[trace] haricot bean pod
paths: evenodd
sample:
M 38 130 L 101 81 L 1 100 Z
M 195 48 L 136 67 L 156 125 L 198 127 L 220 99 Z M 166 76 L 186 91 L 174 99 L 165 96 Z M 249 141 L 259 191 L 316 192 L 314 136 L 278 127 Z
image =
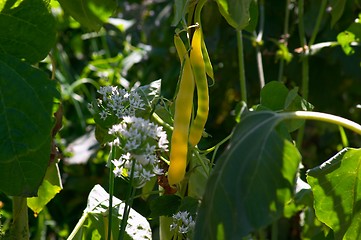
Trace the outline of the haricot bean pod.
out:
M 175 103 L 175 110 L 170 152 L 170 164 L 168 172 L 168 181 L 171 186 L 182 181 L 184 179 L 187 162 L 189 129 L 193 105 L 194 85 L 195 85 L 194 80 L 193 73 L 188 52 L 181 39 L 178 35 L 174 35 L 174 41 L 178 55 L 182 64 L 182 73 Z
M 190 60 L 196 84 L 197 92 L 198 103 L 196 117 L 192 123 L 190 132 L 189 136 L 189 140 L 190 144 L 194 146 L 197 145 L 200 140 L 208 117 L 209 105 L 208 82 L 207 83 L 206 69 L 202 53 L 202 33 L 201 28 L 196 28 L 192 40 L 192 48 L 190 54 Z

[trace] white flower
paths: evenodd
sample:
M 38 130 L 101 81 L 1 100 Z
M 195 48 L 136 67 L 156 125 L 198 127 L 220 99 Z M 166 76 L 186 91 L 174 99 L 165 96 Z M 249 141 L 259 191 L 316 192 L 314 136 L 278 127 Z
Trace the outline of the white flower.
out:
M 171 231 L 177 230 L 179 233 L 184 234 L 185 234 L 193 230 L 195 225 L 195 222 L 187 211 L 180 211 L 178 212 L 172 216 L 173 220 L 173 222 L 170 227 Z
M 105 110 L 102 110 L 99 114 L 101 119 L 104 120 L 106 119 L 108 114 L 107 113 Z
M 153 169 L 153 172 L 157 175 L 161 175 L 165 172 L 162 171 L 164 170 L 158 167 L 160 166 L 156 165 L 155 165 Z
M 120 119 L 120 123 L 112 126 L 108 131 L 109 134 L 114 136 L 115 138 L 111 143 L 112 146 L 117 146 L 122 149 L 125 153 L 120 157 L 118 161 L 114 160 L 112 162 L 114 166 L 114 174 L 119 177 L 123 174 L 130 177 L 133 170 L 134 183 L 136 187 L 140 187 L 144 186 L 146 182 L 157 175 L 163 174 L 163 170 L 158 167 L 159 160 L 156 151 L 167 151 L 169 144 L 166 133 L 163 128 L 147 120 L 135 116 L 136 111 L 144 108 L 145 105 L 140 95 L 135 91 L 128 92 L 123 89 L 107 86 L 99 89 L 98 92 L 102 95 L 102 99 L 98 101 L 99 108 L 104 109 L 100 114 L 101 118 L 104 119 L 110 115 L 115 116 Z
M 148 155 L 134 155 L 134 157 L 136 160 L 138 162 L 142 165 L 144 166 L 149 164 L 149 162 L 150 162 L 148 157 L 146 156 Z
M 183 226 L 180 226 L 178 231 L 180 232 L 178 233 L 184 234 L 188 232 L 189 228 L 188 226 L 182 225 Z
M 123 168 L 115 168 L 113 171 L 114 175 L 117 177 L 121 177 L 122 176 Z

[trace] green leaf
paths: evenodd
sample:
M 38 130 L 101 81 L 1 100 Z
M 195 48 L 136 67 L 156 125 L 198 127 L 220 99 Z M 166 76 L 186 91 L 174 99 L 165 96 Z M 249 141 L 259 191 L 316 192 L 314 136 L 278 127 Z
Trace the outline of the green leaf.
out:
M 3 191 L 6 195 L 28 197 L 35 196 L 45 174 L 50 157 L 51 143 L 51 132 L 53 125 L 52 116 L 53 98 L 58 96 L 54 81 L 50 81 L 45 73 L 13 57 L 4 54 L 0 54 L 0 147 L 0 191 Z
M 219 10 L 222 15 L 231 26 L 238 30 L 242 30 L 243 29 L 249 24 L 250 18 L 250 11 L 249 11 L 251 3 L 254 0 L 216 0 Z
M 61 191 L 62 187 L 61 179 L 59 169 L 57 163 L 53 162 L 55 163 L 50 164 L 46 172 L 45 177 L 38 191 L 38 197 L 36 197 L 28 198 L 27 201 L 28 207 L 33 211 L 35 215 L 38 215 L 47 204 L 50 200 L 54 198 L 56 194 L 57 194 Z
M 245 29 L 243 29 L 247 31 L 252 34 L 256 29 L 258 22 L 259 14 L 257 2 L 256 0 L 252 0 L 250 6 L 249 10 L 250 12 L 250 19 L 249 23 Z
M 187 5 L 188 1 L 186 0 L 176 0 L 178 1 L 174 1 L 174 17 L 171 26 L 176 26 L 181 20 L 185 15 L 187 9 Z
M 341 46 L 346 55 L 350 55 L 354 53 L 354 48 L 353 50 L 352 45 L 354 42 L 359 43 L 361 40 L 361 13 L 358 18 L 345 30 L 347 31 L 342 32 L 337 35 L 337 41 Z
M 202 160 L 205 166 L 209 166 L 209 161 L 205 156 L 201 156 L 201 159 L 199 159 L 196 156 L 192 155 L 190 159 L 189 166 L 189 172 L 186 174 L 189 174 L 188 187 L 187 185 L 188 191 L 188 196 L 198 199 L 201 199 L 203 195 L 205 190 L 209 172 L 206 172 L 202 165 L 200 162 Z
M 195 232 L 195 239 L 215 239 L 218 234 L 226 239 L 239 239 L 253 231 L 265 227 L 283 215 L 285 206 L 291 199 L 293 195 L 297 170 L 301 157 L 296 147 L 290 142 L 280 137 L 274 129 L 282 120 L 280 116 L 273 112 L 262 111 L 248 113 L 236 127 L 229 146 L 219 158 L 209 180 L 198 214 Z M 221 229 L 223 233 L 216 231 Z
M 72 239 L 96 239 L 107 239 L 108 215 L 109 194 L 99 185 L 95 185 L 89 194 L 87 206 L 82 217 L 79 221 L 77 225 L 80 228 L 75 228 L 71 234 Z M 141 215 L 131 208 L 125 232 L 125 239 L 152 239 L 151 229 L 148 221 Z M 112 229 L 112 234 L 114 239 L 118 239 L 119 229 L 125 204 L 120 200 L 114 197 L 113 196 Z
M 49 1 L 43 0 L 29 0 L 15 1 L 5 0 L 2 10 L 0 12 L 0 53 L 6 53 L 26 60 L 31 63 L 35 63 L 40 61 L 46 57 L 52 47 L 54 46 L 56 38 L 56 30 L 55 21 L 49 10 Z
M 335 239 L 359 239 L 361 230 L 361 182 L 360 178 L 361 170 L 361 149 L 346 148 L 321 165 L 308 171 L 307 180 L 311 186 L 315 200 L 314 205 L 317 218 L 328 226 L 334 231 Z
M 164 195 L 156 198 L 151 201 L 150 205 L 151 215 L 152 217 L 167 216 L 169 217 L 176 213 L 181 203 L 181 199 L 179 196 L 175 195 Z
M 306 111 L 308 110 L 312 110 L 313 108 L 312 104 L 308 103 L 306 100 L 299 96 L 297 87 L 289 91 L 283 83 L 276 81 L 271 81 L 264 86 L 261 91 L 261 95 L 260 104 L 257 108 L 257 110 L 264 110 L 264 109 L 276 111 L 293 111 L 302 110 Z M 304 124 L 304 120 L 296 120 L 292 119 L 285 121 L 286 127 L 287 125 L 288 132 L 292 132 L 296 130 Z
M 331 0 L 331 2 L 330 4 L 332 9 L 331 12 L 331 26 L 332 28 L 341 17 L 344 11 L 345 6 L 346 2 L 346 0 Z
M 353 42 L 356 41 L 356 37 L 355 36 L 352 32 L 346 31 L 342 32 L 337 35 L 337 40 L 340 44 L 343 50 L 346 55 L 350 55 L 354 53 L 354 49 L 349 45 Z
M 274 111 L 284 110 L 285 100 L 288 94 L 288 90 L 283 83 L 277 81 L 273 81 L 268 83 L 262 88 L 261 93 L 260 103 L 262 106 Z
M 76 20 L 82 25 L 90 30 L 98 31 L 102 27 L 103 23 L 107 22 L 109 17 L 112 15 L 115 10 L 117 5 L 115 0 L 58 0 L 64 10 L 67 12 Z

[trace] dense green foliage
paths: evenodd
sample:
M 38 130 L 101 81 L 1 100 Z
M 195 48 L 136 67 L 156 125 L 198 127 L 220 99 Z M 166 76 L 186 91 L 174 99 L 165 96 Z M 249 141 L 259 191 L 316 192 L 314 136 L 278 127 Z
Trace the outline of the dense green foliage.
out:
M 88 1 L 7 0 L 0 3 L 0 239 L 19 239 L 16 219 L 17 199 L 27 199 L 29 210 L 29 232 L 32 239 L 95 238 L 106 235 L 110 218 L 114 235 L 118 234 L 125 211 L 121 201 L 131 203 L 130 218 L 137 218 L 139 231 L 129 226 L 124 230 L 126 238 L 143 234 L 145 239 L 169 238 L 173 233 L 169 231 L 170 217 L 179 211 L 187 211 L 196 221 L 193 239 L 358 239 L 360 230 L 360 191 L 359 166 L 361 161 L 359 124 L 361 120 L 361 50 L 361 2 L 357 0 L 287 1 L 220 0 L 210 1 L 131 1 L 94 0 Z M 172 132 L 174 105 L 181 68 L 173 42 L 173 35 L 194 20 L 191 16 L 196 3 L 203 4 L 200 20 L 206 47 L 213 67 L 214 79 L 208 79 L 210 104 L 204 136 L 197 147 L 189 150 L 187 172 L 177 194 L 160 196 L 156 177 L 141 188 L 131 190 L 134 197 L 130 199 L 129 178 L 115 178 L 114 183 L 106 165 L 112 157 L 120 157 L 106 143 L 115 139 L 107 131 L 118 119 L 100 119 L 100 109 L 88 107 L 99 97 L 98 89 L 102 86 L 116 85 L 128 91 L 135 90 L 147 104 L 140 115 L 162 125 L 170 140 Z M 115 195 L 111 218 L 107 217 L 109 200 L 107 191 Z M 309 111 L 326 112 L 334 115 L 298 114 L 293 111 Z M 189 47 L 190 39 L 184 33 L 183 40 Z M 158 154 L 165 160 L 170 156 Z

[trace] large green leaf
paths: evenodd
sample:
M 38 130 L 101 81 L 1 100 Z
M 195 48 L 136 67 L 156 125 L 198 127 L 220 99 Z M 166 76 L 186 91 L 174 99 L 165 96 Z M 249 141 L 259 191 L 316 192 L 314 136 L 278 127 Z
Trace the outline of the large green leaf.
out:
M 335 239 L 360 239 L 361 235 L 361 182 L 360 178 L 361 170 L 361 149 L 356 149 L 346 148 L 318 167 L 309 170 L 307 180 L 311 186 L 315 200 L 314 205 L 317 218 L 328 226 L 334 231 Z
M 48 1 L 44 0 L 26 0 L 14 1 L 7 0 L 3 1 L 0 1 L 0 53 L 3 52 L 13 55 L 21 59 L 23 58 L 32 63 L 38 62 L 46 57 L 46 56 L 55 43 L 56 37 L 56 32 L 55 21 L 49 10 Z
M 103 23 L 107 22 L 108 18 L 112 15 L 116 8 L 116 0 L 58 0 L 64 10 L 69 13 L 72 17 L 85 27 L 91 30 L 98 31 L 102 27 Z
M 58 93 L 55 87 L 55 82 L 49 80 L 46 74 L 15 58 L 4 54 L 0 54 L 0 159 L 0 190 L 8 195 L 29 197 L 35 196 L 45 174 L 50 157 L 51 145 L 51 132 L 53 125 L 52 117 L 53 99 Z
M 209 179 L 203 200 L 198 214 L 196 226 L 195 239 L 216 239 L 223 236 L 227 239 L 239 239 L 253 231 L 266 226 L 283 215 L 285 206 L 289 202 L 293 195 L 295 183 L 295 178 L 301 157 L 296 147 L 290 142 L 280 137 L 274 129 L 281 120 L 280 116 L 274 112 L 262 111 L 248 113 L 237 126 L 235 130 L 229 146 L 217 161 L 215 168 Z
M 250 18 L 250 11 L 249 11 L 252 0 L 216 0 L 219 10 L 222 15 L 231 26 L 238 30 L 242 30 L 243 29 L 249 24 Z

